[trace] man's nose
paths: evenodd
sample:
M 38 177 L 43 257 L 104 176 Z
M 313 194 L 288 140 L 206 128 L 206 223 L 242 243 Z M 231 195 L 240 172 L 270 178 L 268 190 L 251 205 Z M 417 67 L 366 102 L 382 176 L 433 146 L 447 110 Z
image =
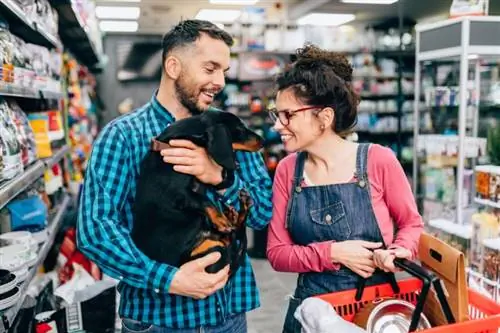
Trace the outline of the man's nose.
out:
M 224 72 L 220 71 L 218 71 L 214 78 L 213 83 L 215 85 L 219 88 L 224 88 L 225 84 L 225 77 Z

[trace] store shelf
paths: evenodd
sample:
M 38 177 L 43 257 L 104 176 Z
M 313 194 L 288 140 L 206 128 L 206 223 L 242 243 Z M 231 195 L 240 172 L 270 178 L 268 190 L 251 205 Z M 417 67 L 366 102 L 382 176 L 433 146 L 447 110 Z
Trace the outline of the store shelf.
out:
M 27 88 L 22 88 L 4 84 L 0 84 L 0 96 L 11 97 L 15 97 L 35 99 L 53 99 L 60 100 L 64 95 L 60 92 L 54 92 L 48 91 L 38 90 Z
M 495 238 L 491 239 L 487 239 L 483 240 L 483 245 L 488 248 L 493 250 L 500 251 L 500 238 Z
M 471 239 L 473 230 L 472 229 L 472 225 L 460 225 L 451 221 L 444 219 L 433 219 L 429 221 L 429 225 L 434 228 L 438 229 L 450 234 L 460 237 L 464 239 Z
M 61 161 L 66 154 L 70 152 L 70 148 L 67 144 L 54 153 L 52 157 L 45 159 L 44 160 L 45 166 L 47 169 L 51 168 L 60 161 Z
M 16 35 L 23 39 L 24 41 L 52 48 L 62 48 L 61 44 L 58 40 L 57 37 L 52 35 L 30 20 L 28 18 L 21 8 L 12 0 L 0 0 L 0 7 L 2 10 L 2 16 L 6 19 L 9 24 L 9 30 Z
M 9 203 L 13 199 L 31 185 L 44 174 L 45 170 L 51 167 L 60 161 L 69 150 L 69 146 L 65 146 L 59 150 L 50 158 L 41 161 L 39 160 L 30 166 L 20 175 L 8 181 L 4 184 L 0 185 L 0 209 Z
M 49 0 L 50 3 L 57 12 L 59 17 L 59 26 L 60 36 L 64 44 L 77 59 L 91 70 L 95 70 L 101 62 L 101 56 L 89 35 L 88 28 L 79 13 L 74 7 L 70 0 Z
M 27 168 L 24 173 L 8 181 L 0 187 L 0 209 L 2 208 L 14 198 L 32 184 L 39 178 L 43 175 L 45 169 L 45 165 L 42 161 L 38 161 Z
M 53 218 L 48 226 L 48 240 L 41 246 L 38 254 L 38 258 L 34 266 L 30 268 L 28 276 L 20 288 L 20 292 L 21 296 L 17 304 L 3 312 L 2 317 L 2 321 L 0 324 L 0 332 L 4 332 L 11 327 L 25 299 L 27 289 L 30 283 L 36 275 L 39 266 L 43 263 L 49 252 L 54 242 L 58 230 L 62 223 L 64 215 L 70 203 L 71 199 L 69 195 L 65 193 L 63 200 Z M 2 325 L 4 326 L 2 330 Z
M 475 198 L 474 201 L 479 204 L 487 206 L 496 208 L 500 208 L 500 203 L 498 202 L 494 202 L 490 200 L 483 199 L 477 198 Z

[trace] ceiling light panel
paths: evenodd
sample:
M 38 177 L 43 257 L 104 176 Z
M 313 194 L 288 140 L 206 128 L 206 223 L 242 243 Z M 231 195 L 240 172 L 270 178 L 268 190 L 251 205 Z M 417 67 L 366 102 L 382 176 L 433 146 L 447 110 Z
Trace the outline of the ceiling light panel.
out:
M 361 4 L 368 4 L 385 5 L 392 4 L 397 2 L 400 0 L 342 0 L 340 1 L 344 3 Z
M 233 22 L 240 17 L 241 11 L 237 10 L 223 9 L 201 9 L 196 16 L 196 19 L 209 21 L 221 23 L 229 23 Z
M 126 20 L 128 19 L 135 20 L 139 18 L 140 14 L 140 7 L 112 6 L 96 6 L 96 15 L 98 19 L 122 19 Z
M 99 22 L 99 26 L 101 31 L 106 32 L 136 32 L 138 29 L 138 22 L 134 21 L 129 21 L 109 20 L 104 20 Z
M 317 13 L 312 13 L 306 15 L 302 17 L 297 20 L 297 24 L 302 25 L 328 26 L 339 26 L 345 24 L 354 20 L 356 15 L 350 14 L 339 14 Z
M 140 0 L 99 0 L 98 3 L 139 3 L 142 1 Z
M 254 5 L 260 0 L 210 0 L 209 2 L 210 4 L 221 5 Z

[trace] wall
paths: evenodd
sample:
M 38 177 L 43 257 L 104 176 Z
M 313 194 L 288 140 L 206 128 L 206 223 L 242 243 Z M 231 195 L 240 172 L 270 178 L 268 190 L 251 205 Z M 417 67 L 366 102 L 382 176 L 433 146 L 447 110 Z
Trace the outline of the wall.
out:
M 108 60 L 103 72 L 97 76 L 99 94 L 106 107 L 100 115 L 100 126 L 103 126 L 113 119 L 120 115 L 117 110 L 120 103 L 127 98 L 133 99 L 133 109 L 141 106 L 149 101 L 159 83 L 154 81 L 128 82 L 124 83 L 117 80 L 117 46 L 120 41 L 129 41 L 142 40 L 147 37 L 139 35 L 109 35 L 104 37 L 104 52 L 107 56 Z

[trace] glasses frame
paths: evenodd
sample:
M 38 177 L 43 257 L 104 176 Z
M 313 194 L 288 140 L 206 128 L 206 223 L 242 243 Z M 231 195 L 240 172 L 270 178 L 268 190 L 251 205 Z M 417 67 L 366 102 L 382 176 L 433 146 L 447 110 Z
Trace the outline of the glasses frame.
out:
M 314 105 L 316 106 L 310 106 L 297 109 L 293 110 L 283 110 L 279 111 L 275 108 L 273 108 L 269 110 L 268 111 L 269 116 L 274 123 L 279 120 L 283 126 L 285 126 L 289 125 L 291 117 L 296 113 L 310 110 L 319 109 L 323 109 L 327 106 Z

